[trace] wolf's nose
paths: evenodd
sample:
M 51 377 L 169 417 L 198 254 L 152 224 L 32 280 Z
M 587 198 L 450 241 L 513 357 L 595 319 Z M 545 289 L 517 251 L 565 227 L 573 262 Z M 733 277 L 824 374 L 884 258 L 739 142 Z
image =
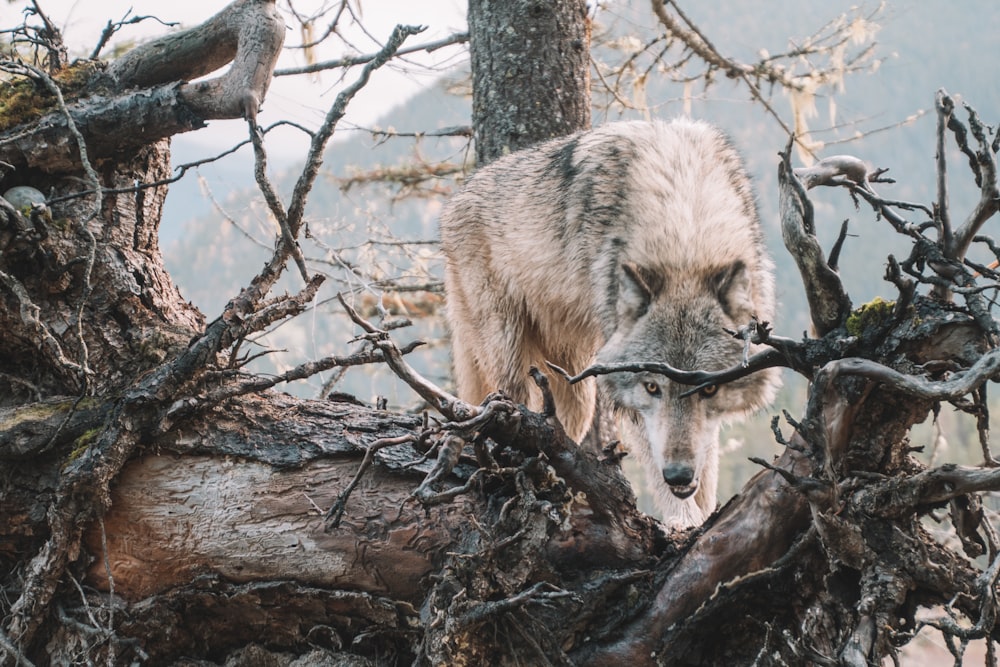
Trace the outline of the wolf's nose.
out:
M 683 464 L 668 464 L 662 470 L 663 477 L 669 486 L 686 487 L 690 485 L 694 478 L 694 469 L 690 466 Z

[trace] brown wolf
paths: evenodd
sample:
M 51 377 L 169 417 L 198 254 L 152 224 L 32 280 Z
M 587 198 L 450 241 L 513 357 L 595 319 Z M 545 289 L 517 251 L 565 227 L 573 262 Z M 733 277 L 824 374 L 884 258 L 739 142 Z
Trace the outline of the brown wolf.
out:
M 670 122 L 618 122 L 505 156 L 478 171 L 449 202 L 441 218 L 441 237 L 446 260 L 446 298 L 458 392 L 466 401 L 477 402 L 496 389 L 537 410 L 542 398 L 527 372 L 548 360 L 575 374 L 593 362 L 663 361 L 682 369 L 718 370 L 739 363 L 743 344 L 724 331 L 746 325 L 753 315 L 766 322 L 773 318 L 774 298 L 773 264 L 765 252 L 754 199 L 741 159 L 719 131 L 705 123 L 681 119 Z M 687 389 L 653 373 L 617 373 L 571 386 L 559 379 L 551 382 L 559 418 L 570 437 L 579 442 L 592 423 L 598 383 L 618 415 L 624 441 L 645 469 L 655 499 L 667 522 L 677 525 L 699 524 L 716 506 L 719 426 L 771 401 L 779 382 L 773 369 L 683 399 L 678 395 Z

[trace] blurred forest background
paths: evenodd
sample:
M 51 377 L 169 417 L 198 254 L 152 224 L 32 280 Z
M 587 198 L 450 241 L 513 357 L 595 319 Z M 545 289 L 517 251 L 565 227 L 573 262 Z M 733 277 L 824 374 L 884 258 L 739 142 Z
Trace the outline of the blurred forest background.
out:
M 310 358 L 350 352 L 355 331 L 335 300 L 337 292 L 347 292 L 371 315 L 381 302 L 391 313 L 411 318 L 414 326 L 395 332 L 401 343 L 418 337 L 429 344 L 410 354 L 410 362 L 434 381 L 449 386 L 448 346 L 441 320 L 441 261 L 436 242 L 437 217 L 444 200 L 472 168 L 468 136 L 404 136 L 470 125 L 468 65 L 460 60 L 417 96 L 402 101 L 365 127 L 339 129 L 308 207 L 308 238 L 303 241 L 306 258 L 329 275 L 313 310 L 256 341 L 256 369 L 263 374 L 283 370 Z M 988 124 L 1000 120 L 1000 92 L 993 69 L 1000 56 L 1000 5 L 993 0 L 911 0 L 856 6 L 841 2 L 805 3 L 789 0 L 750 0 L 683 4 L 683 8 L 721 52 L 742 62 L 756 62 L 764 52 L 777 55 L 850 21 L 857 36 L 854 54 L 875 43 L 861 70 L 813 97 L 763 90 L 772 108 L 791 126 L 795 110 L 808 123 L 817 158 L 847 152 L 885 169 L 898 183 L 878 188 L 883 197 L 929 203 L 934 197 L 934 93 L 940 87 L 970 103 Z M 722 77 L 706 88 L 703 82 L 685 83 L 677 72 L 657 65 L 653 58 L 663 44 L 646 49 L 663 31 L 645 0 L 602 3 L 594 13 L 594 123 L 641 117 L 670 117 L 685 113 L 714 122 L 728 132 L 745 157 L 756 184 L 762 218 L 777 267 L 780 306 L 773 329 L 781 335 L 799 337 L 809 327 L 798 272 L 781 244 L 777 213 L 777 154 L 788 141 L 780 125 L 761 103 L 752 103 L 746 88 Z M 167 266 L 184 295 L 212 319 L 271 254 L 276 227 L 252 181 L 252 153 L 248 147 L 193 171 L 171 189 L 161 230 L 161 243 Z M 843 220 L 851 220 L 840 268 L 855 307 L 891 290 L 882 279 L 887 256 L 909 246 L 864 206 L 856 209 L 845 191 L 813 191 L 820 239 L 830 248 Z M 786 387 L 770 410 L 725 431 L 719 499 L 724 502 L 754 472 L 747 456 L 769 457 L 780 449 L 770 431 L 770 416 L 786 409 L 796 417 L 804 405 L 804 382 L 786 373 Z M 421 409 L 416 397 L 384 369 L 367 367 L 281 387 L 303 397 L 343 391 L 371 403 L 384 399 L 391 408 Z M 974 418 L 942 410 L 939 429 L 930 424 L 914 434 L 914 446 L 925 446 L 925 456 L 956 462 L 976 461 L 979 454 Z M 978 195 L 959 155 L 950 155 L 953 212 L 970 211 Z M 287 194 L 299 167 L 272 161 L 275 180 Z M 191 143 L 176 142 L 173 161 L 177 166 L 206 156 L 192 153 Z M 606 91 L 615 80 L 621 84 L 617 96 Z M 287 288 L 298 289 L 291 271 Z M 632 67 L 616 69 L 626 59 Z

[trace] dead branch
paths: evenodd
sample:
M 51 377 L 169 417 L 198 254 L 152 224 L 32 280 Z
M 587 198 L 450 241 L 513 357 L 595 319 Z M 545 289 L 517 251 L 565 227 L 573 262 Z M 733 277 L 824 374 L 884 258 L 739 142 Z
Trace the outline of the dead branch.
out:
M 223 76 L 207 81 L 182 85 L 177 93 L 202 118 L 236 118 L 255 119 L 266 94 L 284 38 L 286 26 L 274 0 L 235 0 L 231 4 L 199 26 L 163 37 L 135 48 L 111 64 L 106 72 L 116 89 L 146 88 L 176 81 L 189 81 L 205 76 L 231 62 L 231 67 Z
M 914 475 L 890 478 L 861 492 L 853 502 L 864 505 L 869 512 L 875 512 L 880 516 L 897 518 L 909 516 L 930 506 L 938 506 L 958 497 L 983 492 L 1000 490 L 1000 469 L 994 468 L 990 469 L 946 464 Z
M 399 349 L 389 337 L 387 332 L 379 329 L 363 318 L 347 303 L 342 294 L 338 294 L 338 298 L 351 319 L 367 333 L 376 347 L 383 352 L 388 366 L 405 382 L 425 400 L 448 419 L 461 422 L 480 414 L 481 409 L 465 402 L 438 387 L 421 376 L 403 359 Z
M 547 366 L 572 385 L 587 378 L 621 372 L 643 372 L 659 374 L 679 383 L 691 386 L 682 396 L 690 396 L 709 386 L 725 384 L 768 368 L 781 367 L 792 369 L 811 379 L 815 368 L 822 366 L 842 353 L 842 341 L 830 341 L 820 342 L 813 339 L 798 341 L 769 334 L 765 336 L 754 336 L 749 340 L 756 344 L 765 344 L 771 348 L 753 354 L 740 363 L 726 369 L 711 371 L 678 369 L 665 362 L 629 362 L 610 364 L 594 364 L 573 375 L 556 365 L 548 362 Z M 742 333 L 735 336 L 742 338 Z
M 955 242 L 951 221 L 948 194 L 948 187 L 946 151 L 946 130 L 951 121 L 955 103 L 942 91 L 938 91 L 935 100 L 937 115 L 936 150 L 936 179 L 937 193 L 935 210 L 937 223 L 940 227 L 940 243 L 944 249 L 946 256 L 954 248 Z M 936 291 L 940 297 L 947 297 L 947 292 L 936 286 Z
M 998 614 L 996 592 L 997 581 L 1000 576 L 1000 555 L 994 554 L 992 561 L 976 580 L 980 602 L 979 609 L 979 615 L 972 627 L 956 622 L 951 603 L 945 608 L 950 616 L 924 621 L 926 625 L 937 628 L 948 638 L 960 638 L 966 641 L 988 637 L 990 646 L 993 642 L 991 635 L 994 633 Z
M 659 374 L 681 384 L 690 385 L 691 389 L 683 393 L 682 397 L 692 395 L 710 386 L 725 384 L 768 368 L 779 367 L 795 368 L 791 359 L 776 349 L 770 349 L 751 355 L 745 364 L 739 364 L 720 371 L 686 370 L 678 369 L 664 362 L 631 362 L 608 364 L 594 364 L 586 368 L 576 375 L 572 375 L 557 365 L 547 362 L 548 366 L 570 384 L 575 384 L 587 378 L 622 372 L 643 372 Z
M 264 268 L 252 281 L 249 290 L 245 290 L 242 296 L 252 303 L 259 301 L 280 277 L 287 259 L 297 251 L 296 240 L 301 228 L 306 201 L 318 174 L 326 147 L 338 123 L 342 119 L 348 104 L 353 98 L 368 82 L 373 71 L 383 66 L 409 36 L 420 33 L 424 28 L 417 26 L 396 26 L 387 43 L 375 58 L 366 64 L 356 81 L 340 92 L 328 112 L 320 128 L 313 134 L 303 170 L 296 182 L 290 202 L 286 212 L 272 189 L 267 199 L 277 219 L 286 221 L 282 226 L 282 242 Z M 263 148 L 259 147 L 258 166 L 264 157 Z M 300 271 L 305 271 L 304 264 L 300 264 Z M 265 192 L 269 190 L 264 178 Z
M 869 179 L 872 175 L 867 164 L 858 158 L 848 155 L 839 155 L 825 158 L 808 167 L 794 169 L 793 173 L 802 183 L 807 190 L 820 186 L 838 186 L 852 183 L 863 188 L 868 187 Z
M 851 310 L 851 302 L 836 272 L 830 268 L 816 238 L 812 204 L 806 195 L 806 190 L 796 176 L 790 165 L 791 142 L 782 154 L 779 168 L 780 206 L 783 241 L 786 247 L 796 261 L 804 285 L 814 329 L 819 336 L 823 336 L 842 324 Z M 824 181 L 833 177 L 826 173 L 834 170 L 829 163 L 823 170 L 814 173 L 810 178 L 819 178 L 822 173 Z M 854 162 L 839 162 L 849 168 L 849 173 L 856 174 L 857 170 Z
M 424 26 L 409 26 L 397 25 L 381 51 L 369 62 L 365 66 L 355 83 L 343 90 L 338 96 L 312 140 L 306 159 L 306 165 L 295 185 L 288 215 L 292 231 L 297 233 L 302 217 L 306 198 L 318 174 L 326 145 L 332 135 L 337 124 L 343 116 L 347 106 L 357 92 L 366 85 L 372 72 L 387 63 L 399 49 L 407 38 L 424 30 Z
M 988 136 L 988 129 L 983 124 L 974 110 L 967 107 L 969 118 L 969 128 L 978 145 L 978 150 L 972 151 L 968 149 L 976 181 L 980 188 L 980 197 L 974 209 L 958 229 L 954 232 L 951 244 L 945 244 L 946 256 L 959 261 L 963 260 L 971 244 L 982 225 L 1000 210 L 1000 188 L 998 184 L 996 151 L 993 146 L 993 137 Z M 957 120 L 951 119 L 949 126 L 960 125 Z M 943 90 L 938 93 L 943 99 L 948 97 Z
M 233 383 L 235 373 L 224 372 L 216 374 L 208 374 L 209 380 L 216 379 L 220 381 L 221 386 L 188 399 L 179 399 L 168 413 L 169 417 L 175 420 L 238 396 L 259 393 L 280 384 L 301 380 L 331 369 L 385 363 L 385 357 L 380 349 L 364 349 L 354 354 L 346 355 L 331 355 L 317 360 L 306 362 L 275 376 L 251 376 Z M 404 356 L 425 343 L 421 341 L 413 341 L 400 348 L 400 353 Z
M 254 175 L 258 188 L 264 197 L 266 204 L 278 223 L 281 234 L 281 247 L 285 251 L 276 254 L 289 255 L 293 258 L 303 281 L 309 284 L 310 278 L 301 249 L 297 243 L 296 236 L 290 227 L 287 213 L 278 196 L 276 191 L 267 174 L 267 157 L 263 142 L 263 134 L 254 119 L 250 119 L 248 124 L 255 160 Z
M 441 491 L 439 487 L 452 474 L 458 463 L 465 446 L 465 440 L 457 436 L 448 434 L 441 438 L 437 445 L 438 455 L 432 468 L 417 488 L 413 491 L 412 496 L 425 506 L 431 506 L 451 501 L 458 495 L 471 489 L 475 479 L 475 475 L 471 476 L 464 485 L 454 487 L 448 491 Z
M 319 72 L 324 70 L 354 66 L 369 63 L 378 58 L 379 54 L 369 54 L 358 56 L 353 56 L 310 64 L 302 67 L 278 69 L 274 72 L 274 76 L 287 76 Z M 394 55 L 401 56 L 423 51 L 429 53 L 444 47 L 468 42 L 469 36 L 468 32 L 462 32 L 431 42 L 399 49 Z
M 61 32 L 54 22 L 50 20 L 36 0 L 27 7 L 26 14 L 36 16 L 42 21 L 42 26 L 28 26 L 27 23 L 11 31 L 14 35 L 13 43 L 26 42 L 45 49 L 46 55 L 43 59 L 43 63 L 50 73 L 57 71 L 68 63 L 68 51 Z
M 9 656 L 13 658 L 15 667 L 34 667 L 34 664 L 24 656 L 20 649 L 18 648 L 9 640 L 4 632 L 0 629 L 0 648 Z
M 826 368 L 834 375 L 851 375 L 862 376 L 891 386 L 898 391 L 916 398 L 931 400 L 954 400 L 974 392 L 988 380 L 995 378 L 1000 370 L 1000 349 L 994 348 L 985 353 L 966 371 L 955 373 L 951 379 L 944 381 L 932 381 L 919 377 L 902 373 L 872 360 L 857 358 L 846 358 L 831 362 Z
M 267 91 L 286 28 L 273 0 L 236 0 L 203 25 L 139 46 L 112 63 L 105 72 L 96 74 L 86 92 L 104 93 L 67 102 L 67 110 L 86 140 L 91 160 L 122 153 L 164 138 L 203 127 L 206 119 L 255 118 Z M 79 167 L 80 154 L 69 133 L 67 119 L 61 114 L 50 114 L 26 128 L 16 128 L 0 134 L 0 159 L 16 166 L 29 165 L 55 172 Z M 192 84 L 186 82 L 216 70 L 230 62 L 234 65 L 220 78 Z

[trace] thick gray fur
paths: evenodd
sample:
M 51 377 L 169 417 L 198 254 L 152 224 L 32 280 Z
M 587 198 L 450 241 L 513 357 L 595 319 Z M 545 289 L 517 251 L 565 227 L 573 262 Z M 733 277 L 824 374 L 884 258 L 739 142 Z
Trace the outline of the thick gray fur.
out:
M 743 344 L 724 331 L 747 324 L 752 316 L 770 322 L 774 309 L 773 265 L 765 250 L 751 187 L 739 155 L 718 130 L 702 122 L 680 119 L 669 122 L 618 122 L 503 157 L 478 171 L 448 204 L 441 218 L 441 237 L 446 260 L 447 313 L 452 335 L 454 368 L 460 397 L 476 404 L 497 388 L 536 410 L 542 397 L 528 376 L 528 367 L 550 361 L 574 374 L 592 363 L 659 361 L 684 369 L 718 370 L 739 363 Z M 687 389 L 655 374 L 616 373 L 599 378 L 601 390 L 615 410 L 629 451 L 640 461 L 665 522 L 679 526 L 698 525 L 715 508 L 718 470 L 718 436 L 720 425 L 769 403 L 780 383 L 776 372 L 771 369 L 718 388 L 714 395 L 678 396 Z M 573 386 L 553 377 L 557 415 L 570 437 L 579 442 L 593 421 L 597 384 L 592 379 Z

